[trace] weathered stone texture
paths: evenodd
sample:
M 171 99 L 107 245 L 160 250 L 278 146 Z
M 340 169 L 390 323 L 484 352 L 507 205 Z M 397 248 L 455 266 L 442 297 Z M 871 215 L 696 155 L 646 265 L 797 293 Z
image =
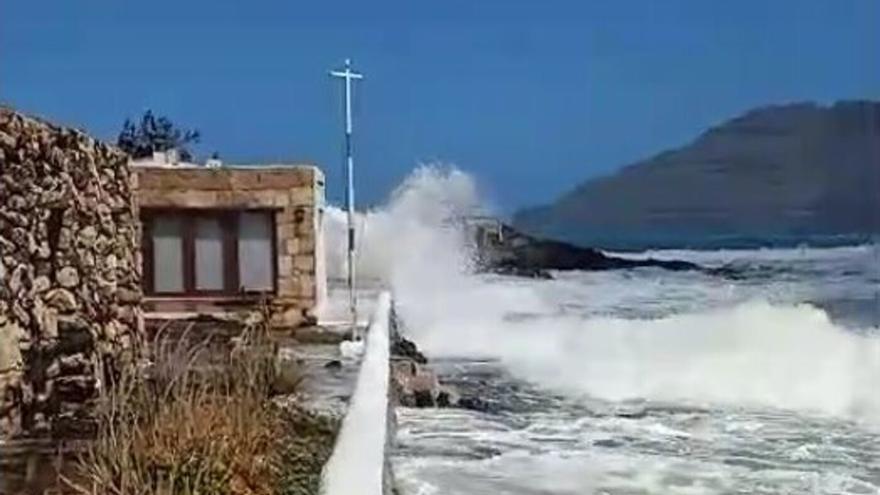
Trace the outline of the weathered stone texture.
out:
M 317 253 L 320 212 L 323 207 L 323 174 L 315 166 L 289 166 L 227 167 L 216 169 L 136 166 L 138 186 L 137 193 L 139 205 L 143 210 L 156 209 L 261 209 L 273 211 L 275 219 L 277 289 L 269 301 L 274 310 L 276 327 L 294 327 L 315 319 L 314 313 L 325 288 L 316 281 L 320 279 L 318 260 L 323 253 Z M 203 297 L 196 300 L 146 299 L 145 310 L 159 313 L 190 312 L 220 312 L 238 308 L 227 299 L 215 301 Z M 243 299 L 238 302 L 246 306 L 254 302 Z
M 127 155 L 76 130 L 57 127 L 0 107 L 0 436 L 31 436 L 70 431 L 70 424 L 81 424 L 88 417 L 89 405 L 109 377 L 137 351 L 137 337 L 142 326 L 140 307 L 140 266 L 138 217 Z

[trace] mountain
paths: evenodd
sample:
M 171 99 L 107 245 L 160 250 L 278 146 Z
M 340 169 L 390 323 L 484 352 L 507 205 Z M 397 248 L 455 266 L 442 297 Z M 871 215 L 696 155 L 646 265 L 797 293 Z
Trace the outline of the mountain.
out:
M 843 101 L 827 107 L 807 102 L 758 108 L 704 132 L 691 143 L 625 167 L 612 175 L 588 180 L 549 205 L 523 210 L 514 215 L 513 226 L 531 234 L 587 245 L 621 249 L 651 247 L 703 247 L 858 242 L 880 233 L 880 101 Z

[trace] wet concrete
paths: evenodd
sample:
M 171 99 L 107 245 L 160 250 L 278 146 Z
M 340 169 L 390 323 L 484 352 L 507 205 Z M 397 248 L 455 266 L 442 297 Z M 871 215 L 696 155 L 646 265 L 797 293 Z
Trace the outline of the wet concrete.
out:
M 360 365 L 359 361 L 343 359 L 337 344 L 292 342 L 280 345 L 279 356 L 283 366 L 293 366 L 301 382 L 296 392 L 287 400 L 295 400 L 302 407 L 312 412 L 337 418 L 343 417 L 347 409 L 349 400 L 352 394 Z

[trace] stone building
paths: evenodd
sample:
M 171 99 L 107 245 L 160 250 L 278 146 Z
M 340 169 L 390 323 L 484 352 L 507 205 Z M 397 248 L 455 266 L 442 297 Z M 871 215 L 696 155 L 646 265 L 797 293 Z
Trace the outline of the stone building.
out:
M 143 351 L 144 319 L 176 319 L 211 314 L 221 317 L 270 306 L 276 328 L 289 328 L 313 322 L 327 292 L 321 231 L 325 178 L 317 167 L 283 165 L 206 167 L 152 160 L 131 163 L 128 156 L 83 134 L 0 108 L 0 438 L 87 435 L 94 426 L 89 414 L 92 403 L 124 364 Z
M 182 318 L 204 314 L 223 315 L 243 309 L 251 309 L 266 302 L 273 308 L 275 328 L 293 327 L 314 321 L 317 308 L 322 303 L 326 293 L 321 227 L 324 197 L 324 176 L 317 167 L 305 165 L 234 166 L 208 167 L 182 163 L 166 163 L 167 157 L 158 154 L 153 160 L 135 162 L 138 185 L 138 199 L 143 227 L 144 293 L 143 308 L 150 319 Z
M 137 350 L 142 322 L 139 306 L 141 291 L 138 212 L 127 155 L 74 130 L 58 127 L 0 107 L 0 437 L 89 434 L 88 407 L 115 371 Z

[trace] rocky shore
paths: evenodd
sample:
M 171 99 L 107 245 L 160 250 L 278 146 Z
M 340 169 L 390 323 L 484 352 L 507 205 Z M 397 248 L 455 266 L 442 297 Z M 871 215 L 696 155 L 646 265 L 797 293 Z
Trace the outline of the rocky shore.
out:
M 393 406 L 424 408 L 428 407 L 457 408 L 485 411 L 491 410 L 491 405 L 479 397 L 460 393 L 455 387 L 441 382 L 437 374 L 430 366 L 428 360 L 415 344 L 401 335 L 402 322 L 392 311 L 391 344 L 391 398 Z
M 673 271 L 691 271 L 733 279 L 742 277 L 742 267 L 731 266 L 707 267 L 683 260 L 633 259 L 610 255 L 598 249 L 578 246 L 560 241 L 538 238 L 521 232 L 505 224 L 498 223 L 489 231 L 483 226 L 477 227 L 475 249 L 477 266 L 480 271 L 512 276 L 534 278 L 553 279 L 551 271 L 566 271 L 573 270 L 590 271 L 621 270 L 643 268 L 656 268 Z
M 592 271 L 652 267 L 675 271 L 706 271 L 703 267 L 693 263 L 678 260 L 630 259 L 608 255 L 598 249 L 581 247 L 559 241 L 537 238 L 521 232 L 505 224 L 499 224 L 488 234 L 484 228 L 478 228 L 476 235 L 477 256 L 480 267 L 484 270 L 501 274 L 542 278 L 550 278 L 549 270 L 579 270 Z

